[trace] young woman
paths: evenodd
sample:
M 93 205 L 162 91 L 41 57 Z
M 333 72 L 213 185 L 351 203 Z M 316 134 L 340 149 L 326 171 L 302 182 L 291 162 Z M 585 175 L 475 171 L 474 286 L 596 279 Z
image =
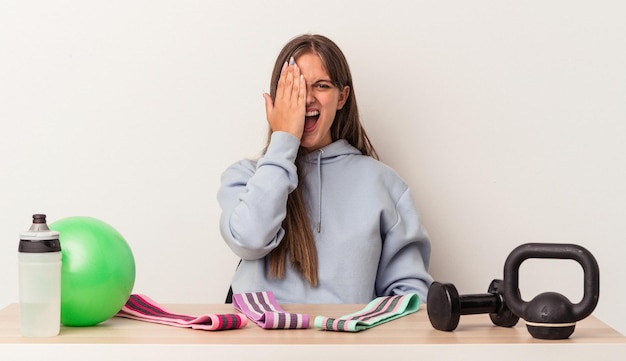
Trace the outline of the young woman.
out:
M 423 303 L 432 278 L 428 273 L 431 248 L 427 234 L 421 225 L 418 213 L 406 184 L 392 169 L 380 162 L 360 122 L 351 74 L 345 56 L 334 42 L 320 35 L 302 35 L 288 42 L 278 56 L 271 80 L 270 94 L 264 94 L 269 132 L 267 144 L 260 159 L 239 161 L 224 171 L 218 198 L 222 210 L 220 229 L 225 242 L 242 260 L 232 279 L 232 288 L 235 293 L 272 291 L 278 303 L 366 303 L 379 296 L 416 292 Z

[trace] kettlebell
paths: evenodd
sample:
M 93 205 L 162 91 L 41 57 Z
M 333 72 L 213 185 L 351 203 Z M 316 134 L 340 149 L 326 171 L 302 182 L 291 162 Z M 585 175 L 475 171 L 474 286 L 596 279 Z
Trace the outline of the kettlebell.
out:
M 504 268 L 504 293 L 507 305 L 513 313 L 525 320 L 528 332 L 535 338 L 542 339 L 567 339 L 574 331 L 576 322 L 583 319 L 591 314 L 597 305 L 599 297 L 599 269 L 596 259 L 588 250 L 580 246 L 572 244 L 540 243 L 528 243 L 519 246 L 512 251 L 506 260 Z M 572 304 L 568 298 L 561 294 L 554 292 L 541 293 L 528 302 L 522 300 L 519 288 L 519 268 L 522 262 L 530 258 L 545 259 L 570 259 L 580 263 L 584 272 L 584 292 L 582 300 L 577 304 Z

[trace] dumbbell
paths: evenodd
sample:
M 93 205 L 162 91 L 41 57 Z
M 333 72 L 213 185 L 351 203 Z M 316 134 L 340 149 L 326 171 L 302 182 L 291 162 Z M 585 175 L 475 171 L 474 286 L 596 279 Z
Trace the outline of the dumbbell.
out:
M 516 325 L 519 320 L 518 316 L 512 313 L 506 304 L 503 295 L 503 280 L 496 280 L 492 281 L 488 289 L 488 293 L 484 294 L 459 295 L 455 286 L 450 283 L 433 282 L 429 289 L 427 297 L 427 311 L 431 324 L 435 329 L 443 331 L 452 331 L 458 326 L 460 315 L 479 314 L 488 313 L 493 323 L 498 326 L 505 327 L 512 327 Z

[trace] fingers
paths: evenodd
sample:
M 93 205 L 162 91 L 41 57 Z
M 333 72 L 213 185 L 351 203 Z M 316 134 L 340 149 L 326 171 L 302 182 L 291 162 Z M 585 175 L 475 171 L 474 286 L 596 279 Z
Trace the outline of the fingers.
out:
M 270 126 L 273 131 L 285 131 L 290 133 L 299 138 L 301 138 L 304 128 L 304 123 L 306 103 L 306 83 L 302 74 L 293 57 L 283 65 L 277 86 L 275 99 L 272 100 L 270 94 L 264 94 L 266 110 L 266 116 Z
M 284 93 L 286 92 L 288 87 L 287 80 L 289 77 L 289 71 L 291 67 L 289 67 L 286 61 L 283 65 L 277 86 L 277 90 L 276 95 L 277 98 L 284 98 L 286 94 Z
M 303 75 L 301 74 L 300 73 L 299 80 L 299 86 L 298 99 L 298 103 L 305 106 L 306 104 L 306 90 L 307 92 L 306 82 Z
M 300 72 L 300 70 L 298 66 L 294 62 L 293 69 L 292 86 L 290 98 L 291 99 L 296 102 L 297 105 L 300 105 L 300 94 L 302 90 L 303 75 Z
M 265 102 L 266 114 L 266 118 L 269 122 L 270 121 L 270 117 L 273 110 L 273 102 L 271 97 L 270 94 L 267 93 L 263 93 L 263 95 Z
M 286 61 L 283 65 L 277 88 L 276 101 L 278 103 L 278 98 L 288 102 L 293 100 L 299 101 L 301 91 L 306 89 L 305 85 L 303 90 L 304 80 L 299 68 L 292 56 L 288 64 Z

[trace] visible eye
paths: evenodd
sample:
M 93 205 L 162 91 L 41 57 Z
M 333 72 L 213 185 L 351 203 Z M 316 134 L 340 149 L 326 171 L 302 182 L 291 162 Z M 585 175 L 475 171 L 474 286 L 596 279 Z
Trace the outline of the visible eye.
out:
M 322 83 L 320 83 L 313 86 L 318 89 L 328 89 L 332 88 L 332 86 L 328 84 Z

